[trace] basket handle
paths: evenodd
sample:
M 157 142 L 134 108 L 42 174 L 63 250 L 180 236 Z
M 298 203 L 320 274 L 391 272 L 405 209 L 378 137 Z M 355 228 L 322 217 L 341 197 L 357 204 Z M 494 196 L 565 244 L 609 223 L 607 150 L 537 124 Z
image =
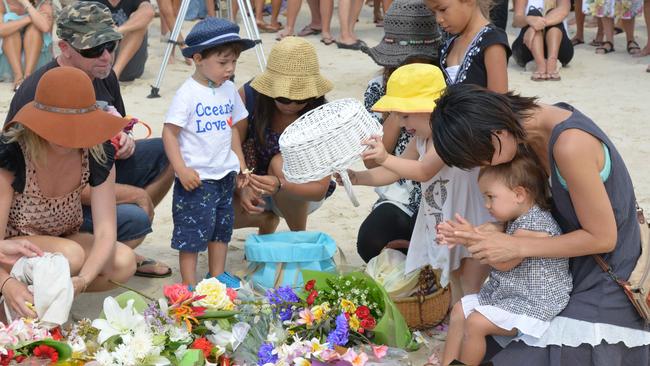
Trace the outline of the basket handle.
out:
M 344 187 L 346 192 L 354 207 L 358 207 L 359 203 L 352 189 L 352 184 L 350 180 L 348 175 L 347 170 L 343 170 L 337 172 L 340 176 L 343 182 Z

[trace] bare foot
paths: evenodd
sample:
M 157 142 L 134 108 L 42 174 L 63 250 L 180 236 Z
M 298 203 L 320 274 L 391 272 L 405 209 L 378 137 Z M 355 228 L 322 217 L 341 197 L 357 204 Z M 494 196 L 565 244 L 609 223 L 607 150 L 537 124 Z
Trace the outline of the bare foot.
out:
M 632 55 L 635 57 L 642 57 L 650 55 L 650 43 L 638 52 Z

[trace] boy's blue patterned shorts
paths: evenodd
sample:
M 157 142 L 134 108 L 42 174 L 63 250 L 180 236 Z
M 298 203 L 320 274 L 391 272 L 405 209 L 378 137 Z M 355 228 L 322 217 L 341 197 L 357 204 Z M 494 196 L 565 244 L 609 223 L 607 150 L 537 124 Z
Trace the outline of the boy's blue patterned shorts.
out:
M 171 243 L 172 248 L 182 251 L 191 252 L 197 252 L 206 251 L 208 242 L 222 242 L 227 244 L 231 239 L 234 221 L 233 197 L 235 184 L 235 172 L 231 172 L 220 180 L 202 180 L 202 185 L 190 192 L 186 191 L 178 179 L 175 180 L 173 195 L 172 211 L 174 227 Z

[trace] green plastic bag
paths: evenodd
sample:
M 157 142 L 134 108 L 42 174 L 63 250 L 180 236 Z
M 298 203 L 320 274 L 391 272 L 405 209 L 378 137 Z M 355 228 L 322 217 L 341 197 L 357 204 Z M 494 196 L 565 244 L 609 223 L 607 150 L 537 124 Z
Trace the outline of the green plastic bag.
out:
M 415 341 L 407 325 L 405 320 L 383 287 L 366 274 L 361 272 L 353 272 L 345 274 L 353 277 L 363 279 L 368 283 L 368 286 L 377 288 L 381 293 L 383 298 L 384 306 L 383 316 L 377 322 L 377 324 L 373 330 L 374 336 L 373 341 L 377 344 L 383 344 L 392 347 L 396 347 L 412 351 L 417 350 L 419 346 Z M 307 270 L 303 270 L 302 275 L 306 282 L 312 279 L 316 280 L 316 287 L 321 289 L 325 288 L 329 288 L 326 281 L 328 279 L 335 279 L 341 274 Z

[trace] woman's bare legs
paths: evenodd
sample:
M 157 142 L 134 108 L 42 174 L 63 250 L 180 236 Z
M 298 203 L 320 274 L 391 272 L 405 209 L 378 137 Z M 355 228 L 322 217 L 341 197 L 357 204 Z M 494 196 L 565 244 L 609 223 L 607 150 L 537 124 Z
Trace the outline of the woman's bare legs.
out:
M 24 79 L 24 74 L 21 61 L 22 41 L 20 32 L 16 32 L 3 38 L 2 47 L 3 52 L 12 71 L 14 82 L 14 90 L 17 90 L 17 88 Z
M 287 8 L 286 12 L 287 24 L 285 29 L 278 34 L 278 39 L 288 36 L 292 36 L 295 32 L 295 25 L 299 11 L 301 6 L 302 0 L 287 0 Z
M 341 33 L 339 37 L 339 42 L 344 44 L 351 45 L 359 40 L 354 32 L 354 28 L 363 4 L 363 0 L 339 0 L 339 7 L 338 11 Z
M 560 46 L 562 38 L 562 31 L 556 27 L 547 30 L 545 37 L 546 39 L 547 56 L 546 67 L 546 73 L 551 80 L 559 80 L 560 77 L 557 64 L 559 51 Z
M 576 33 L 571 42 L 575 45 L 579 43 L 584 42 L 584 31 L 585 15 L 582 10 L 582 0 L 575 0 L 574 6 L 574 10 L 576 26 Z
M 117 287 L 109 281 L 120 283 L 126 283 L 134 274 L 136 270 L 136 261 L 135 254 L 131 248 L 119 242 L 116 241 L 112 257 L 112 260 L 108 260 L 105 266 L 97 277 L 88 285 L 87 292 L 101 292 Z M 87 258 L 94 243 L 94 238 L 92 234 L 86 233 L 78 233 L 67 238 L 76 241 L 83 249 Z
M 331 31 L 331 23 L 333 11 L 334 0 L 319 0 L 321 23 L 322 31 L 321 35 L 321 39 L 325 41 L 330 43 L 334 40 Z
M 635 55 L 636 57 L 640 57 L 650 55 L 650 0 L 645 0 L 644 3 L 644 8 L 643 8 L 645 24 L 646 24 L 647 36 L 647 42 L 645 47 L 640 52 Z
M 548 78 L 546 60 L 544 54 L 544 37 L 542 32 L 538 31 L 531 27 L 529 27 L 524 36 L 524 44 L 530 51 L 533 56 L 536 66 L 536 70 L 530 78 L 535 81 L 545 80 Z
M 278 20 L 282 4 L 282 0 L 272 0 L 271 3 L 271 19 L 270 26 L 274 28 L 280 30 L 282 26 Z
M 611 50 L 613 50 L 614 34 L 614 18 L 602 17 L 600 19 L 602 23 L 603 27 L 604 41 L 606 42 L 610 42 L 612 46 L 603 44 L 599 48 L 595 49 L 597 54 L 603 54 L 608 52 L 606 51 L 611 49 L 609 48 L 612 47 Z
M 37 65 L 41 52 L 43 44 L 43 33 L 39 30 L 33 25 L 30 25 L 26 28 L 23 40 L 23 45 L 25 57 L 25 69 L 24 76 L 25 78 L 31 74 L 35 69 Z

